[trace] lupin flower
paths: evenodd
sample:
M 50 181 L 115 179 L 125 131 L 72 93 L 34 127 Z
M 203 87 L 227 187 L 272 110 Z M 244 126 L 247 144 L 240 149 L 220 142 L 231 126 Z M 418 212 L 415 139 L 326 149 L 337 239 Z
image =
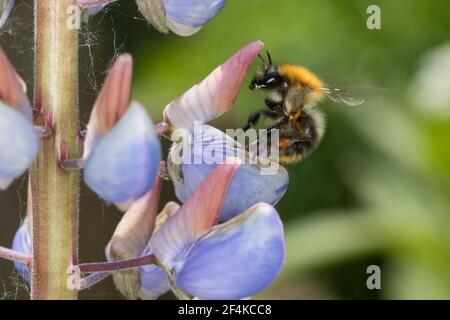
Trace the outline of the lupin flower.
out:
M 102 4 L 104 5 L 100 5 L 87 8 L 87 13 L 90 15 L 95 15 L 100 12 L 105 8 L 106 4 Z
M 192 136 L 192 143 L 189 147 L 183 146 L 184 154 L 180 161 L 189 160 L 187 164 L 183 163 L 179 167 L 170 160 L 178 151 L 174 147 L 169 156 L 169 173 L 174 184 L 177 197 L 183 203 L 188 200 L 205 179 L 216 167 L 218 163 L 211 163 L 219 159 L 225 159 L 230 156 L 238 157 L 243 161 L 249 161 L 249 153 L 232 138 L 216 128 L 204 124 L 199 130 L 195 130 Z M 262 170 L 266 166 L 262 159 L 256 158 L 255 163 L 242 164 L 228 192 L 220 219 L 226 221 L 231 219 L 256 203 L 265 202 L 274 205 L 282 198 L 287 189 L 289 178 L 286 169 L 278 165 L 275 174 L 262 174 Z M 212 161 L 207 157 L 211 151 L 214 155 Z M 195 159 L 202 159 L 198 163 L 194 163 Z
M 0 154 L 0 189 L 6 189 L 12 181 L 22 175 L 32 163 L 36 157 L 39 150 L 39 140 L 38 135 L 32 121 L 32 109 L 24 88 L 25 87 L 23 82 L 16 72 L 1 48 L 0 49 L 0 147 L 2 151 Z
M 139 274 L 141 285 L 139 294 L 139 298 L 146 300 L 153 300 L 166 293 L 170 290 L 170 286 L 166 271 L 157 265 L 147 265 L 139 268 Z M 159 230 L 169 217 L 173 216 L 181 208 L 176 202 L 168 202 L 164 208 L 158 216 L 156 221 L 155 232 Z M 146 245 L 141 255 L 145 256 L 152 253 L 151 249 Z
M 115 204 L 121 209 L 126 211 L 134 201 L 145 195 L 151 188 L 155 179 L 161 159 L 161 147 L 150 117 L 144 108 L 139 103 L 130 101 L 133 62 L 130 55 L 122 55 L 115 62 L 106 80 L 102 90 L 93 108 L 88 125 L 83 157 L 84 163 L 84 179 L 87 185 L 102 198 Z
M 29 219 L 28 216 L 22 223 L 15 235 L 13 242 L 12 249 L 20 253 L 31 254 L 32 250 Z M 30 272 L 28 267 L 23 263 L 15 262 L 14 265 L 16 269 L 19 273 L 25 280 L 30 281 Z
M 212 229 L 205 236 L 198 239 L 188 251 L 182 259 L 176 261 L 173 273 L 175 283 L 184 291 L 201 299 L 244 299 L 254 295 L 269 286 L 278 276 L 285 261 L 285 246 L 283 232 L 283 226 L 277 211 L 270 205 L 263 203 L 259 203 L 227 222 Z
M 108 261 L 122 260 L 148 255 L 155 251 L 148 244 L 153 233 L 157 233 L 171 218 L 175 213 L 189 211 L 197 212 L 198 216 L 192 215 L 193 220 L 197 225 L 198 232 L 206 231 L 216 224 L 217 214 L 207 216 L 206 212 L 218 212 L 223 205 L 224 198 L 232 178 L 237 170 L 236 165 L 223 165 L 222 168 L 217 169 L 215 173 L 208 178 L 202 191 L 188 203 L 180 209 L 179 204 L 169 202 L 158 216 L 155 223 L 156 211 L 158 207 L 161 188 L 161 178 L 157 176 L 157 182 L 150 193 L 136 202 L 123 217 L 116 229 L 113 236 L 106 249 L 106 254 Z M 141 266 L 138 270 L 130 270 L 117 273 L 114 277 L 115 285 L 127 299 L 155 299 L 170 290 L 167 272 L 159 266 L 153 265 Z M 209 199 L 208 203 L 202 201 L 202 196 Z
M 180 206 L 173 202 L 169 202 L 160 213 L 156 216 L 161 188 L 161 178 L 157 176 L 157 181 L 152 189 L 147 195 L 135 202 L 129 210 L 122 218 L 115 231 L 113 236 L 106 249 L 106 256 L 109 261 L 114 261 L 134 258 L 151 254 L 151 252 L 147 245 L 150 238 L 154 231 L 159 229 L 170 216 L 177 212 Z M 127 299 L 134 300 L 138 298 L 146 300 L 153 300 L 170 290 L 168 279 L 165 271 L 158 266 L 153 264 L 143 266 L 138 269 L 133 269 L 115 273 L 113 277 L 115 285 L 119 290 Z
M 138 273 L 134 270 L 119 272 L 115 277 L 116 287 L 130 299 L 154 299 L 172 289 L 178 298 L 217 299 L 243 299 L 255 294 L 269 285 L 278 275 L 285 259 L 285 247 L 282 224 L 278 214 L 272 206 L 262 203 L 257 204 L 225 224 L 217 225 L 227 192 L 240 165 L 238 160 L 228 159 L 227 163 L 218 166 L 207 178 L 191 198 L 181 207 L 175 203 L 169 203 L 157 217 L 155 231 L 151 237 L 157 204 L 158 184 L 154 187 L 152 194 L 137 207 L 133 206 L 121 221 L 106 251 L 110 261 L 112 251 L 115 258 L 128 259 L 137 257 L 137 251 L 142 250 L 140 256 L 146 256 L 152 253 L 158 258 L 158 265 L 141 266 Z M 223 259 L 228 256 L 233 259 Z
M 116 0 L 77 0 L 79 7 L 83 9 L 84 17 L 87 23 L 87 21 L 89 17 L 97 14 L 103 10 L 107 5 L 113 2 L 118 1 Z
M 229 190 L 221 216 L 221 221 L 226 221 L 243 212 L 248 208 L 257 203 L 264 202 L 274 205 L 281 199 L 287 189 L 289 178 L 286 169 L 278 165 L 274 174 L 264 175 L 262 171 L 269 161 L 250 154 L 240 145 L 224 133 L 212 127 L 203 125 L 230 110 L 234 105 L 250 67 L 264 45 L 260 42 L 255 42 L 242 49 L 214 71 L 200 83 L 196 85 L 166 107 L 164 111 L 165 121 L 177 129 L 182 129 L 189 132 L 191 143 L 187 145 L 185 141 L 175 142 L 169 155 L 168 161 L 169 173 L 174 184 L 177 197 L 183 203 L 193 196 L 195 191 L 218 164 L 205 161 L 198 163 L 192 161 L 186 162 L 185 160 L 199 159 L 204 161 L 204 154 L 214 150 L 216 159 L 224 159 L 230 156 L 239 157 L 243 162 Z M 255 160 L 248 164 L 250 158 Z M 184 153 L 180 159 L 179 153 Z M 271 162 L 269 166 L 275 165 Z
M 117 205 L 121 210 L 126 211 L 132 203 L 143 196 L 151 189 L 157 173 L 161 159 L 161 146 L 150 117 L 143 106 L 130 100 L 132 77 L 132 57 L 126 54 L 119 57 L 114 64 L 106 80 L 102 90 L 95 104 L 88 124 L 83 156 L 84 164 L 84 179 L 87 185 L 102 198 Z
M 162 178 L 157 176 L 156 181 L 152 189 L 143 197 L 135 202 L 125 214 L 122 218 L 105 250 L 106 256 L 108 261 L 124 260 L 138 257 L 145 248 L 154 230 L 156 216 L 158 208 L 162 185 Z M 119 290 L 127 299 L 134 300 L 138 298 L 140 294 L 141 284 L 140 277 L 138 268 L 129 270 L 118 272 L 113 275 L 115 285 Z M 167 287 L 164 292 L 151 295 L 155 298 L 170 289 Z M 163 276 L 162 280 L 167 284 L 167 280 Z M 157 290 L 157 287 L 152 287 L 151 290 Z M 156 269 L 152 274 L 159 273 Z M 151 268 L 160 269 L 152 265 Z
M 149 247 L 168 273 L 172 288 L 176 294 L 186 297 L 185 294 L 202 299 L 242 299 L 253 295 L 266 287 L 278 276 L 285 259 L 285 248 L 282 223 L 275 209 L 267 204 L 259 203 L 224 224 L 216 225 L 225 202 L 227 190 L 239 168 L 239 164 L 228 162 L 217 167 L 205 180 L 190 199 L 154 234 L 149 243 Z
M 171 31 L 180 36 L 189 36 L 194 34 L 200 30 L 202 26 L 215 17 L 222 9 L 226 3 L 226 0 L 135 0 L 143 16 L 159 31 L 163 33 L 167 33 Z
M 14 0 L 0 0 L 0 28 L 4 25 L 11 12 L 14 5 Z
M 150 24 L 161 33 L 167 33 L 171 31 L 180 36 L 190 36 L 198 32 L 202 26 L 214 18 L 222 10 L 226 3 L 226 0 L 136 0 L 136 3 L 141 13 Z M 81 7 L 86 8 L 89 14 L 95 14 L 99 12 L 108 4 L 118 0 L 78 0 L 78 3 Z

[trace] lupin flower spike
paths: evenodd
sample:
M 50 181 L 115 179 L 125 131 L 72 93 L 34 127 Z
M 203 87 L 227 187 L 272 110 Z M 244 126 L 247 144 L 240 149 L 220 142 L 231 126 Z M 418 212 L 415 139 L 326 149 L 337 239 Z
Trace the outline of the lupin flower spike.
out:
M 0 154 L 0 189 L 6 189 L 12 181 L 22 175 L 36 158 L 39 150 L 39 138 L 35 128 L 32 122 L 32 110 L 27 96 L 25 92 L 24 83 L 18 75 L 9 61 L 2 49 L 0 47 L 0 147 L 2 151 Z
M 215 17 L 222 9 L 226 3 L 226 0 L 135 0 L 143 16 L 159 31 L 167 34 L 169 30 L 180 36 L 191 36 L 200 30 L 202 26 Z
M 150 117 L 144 108 L 137 102 L 130 102 L 132 75 L 132 57 L 126 54 L 119 57 L 114 64 L 108 76 L 92 111 L 90 120 L 88 124 L 83 156 L 84 164 L 84 179 L 87 185 L 102 198 L 117 205 L 121 210 L 126 211 L 132 203 L 143 196 L 151 189 L 157 173 L 161 159 L 161 146 Z
M 274 174 L 266 175 L 261 175 L 263 163 L 258 157 L 247 154 L 245 149 L 224 133 L 209 126 L 200 126 L 228 112 L 234 105 L 250 67 L 264 45 L 262 42 L 257 41 L 246 46 L 234 55 L 201 82 L 190 89 L 180 97 L 168 105 L 164 111 L 165 121 L 177 129 L 183 129 L 191 132 L 191 151 L 183 150 L 185 158 L 203 158 L 206 149 L 213 150 L 224 159 L 229 156 L 239 157 L 243 162 L 230 188 L 221 216 L 221 221 L 226 221 L 245 211 L 249 207 L 259 202 L 264 202 L 274 205 L 280 200 L 287 190 L 289 179 L 286 169 L 271 162 L 270 166 L 276 167 Z M 177 196 L 181 202 L 187 201 L 210 173 L 214 170 L 217 164 L 203 161 L 199 163 L 178 163 L 174 160 L 179 154 L 179 144 L 175 143 L 169 155 L 168 163 L 169 167 L 169 173 L 174 183 Z M 253 163 L 246 163 L 250 157 L 254 159 Z M 195 127 L 196 123 L 200 127 Z
M 10 14 L 14 6 L 14 0 L 0 0 L 0 29 L 4 25 Z
M 171 280 L 172 290 L 181 297 L 195 296 L 201 299 L 242 299 L 255 294 L 266 287 L 278 276 L 285 259 L 285 248 L 282 223 L 274 207 L 263 203 L 257 204 L 242 214 L 224 224 L 216 226 L 225 198 L 226 192 L 240 165 L 234 164 L 224 164 L 217 167 L 188 201 L 155 233 L 150 241 L 149 246 L 166 270 Z

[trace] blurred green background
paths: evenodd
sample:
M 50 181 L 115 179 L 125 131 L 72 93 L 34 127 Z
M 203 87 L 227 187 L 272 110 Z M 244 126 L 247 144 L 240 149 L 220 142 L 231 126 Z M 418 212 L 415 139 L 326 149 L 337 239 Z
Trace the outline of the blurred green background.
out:
M 280 279 L 256 298 L 269 299 L 450 299 L 450 125 L 450 3 L 446 1 L 397 0 L 393 1 L 339 0 L 264 0 L 229 1 L 222 13 L 195 36 L 188 38 L 160 35 L 141 18 L 133 1 L 120 0 L 103 13 L 90 19 L 82 34 L 80 82 L 82 113 L 82 125 L 86 123 L 91 105 L 114 55 L 127 51 L 135 57 L 135 77 L 134 98 L 147 106 L 155 122 L 162 120 L 161 112 L 165 105 L 201 79 L 238 49 L 255 40 L 263 40 L 276 62 L 303 64 L 329 81 L 350 85 L 365 85 L 386 88 L 386 92 L 370 94 L 365 104 L 357 109 L 326 102 L 322 107 L 328 117 L 328 128 L 321 146 L 311 157 L 297 165 L 289 167 L 291 181 L 287 194 L 277 207 L 285 223 L 288 252 L 286 265 Z M 105 205 L 84 187 L 81 199 L 81 257 L 85 262 L 104 260 L 103 249 L 121 216 L 116 210 Z M 19 2 L 13 17 L 0 36 L 0 42 L 32 88 L 31 28 L 30 1 Z M 25 180 L 17 182 L 8 192 L 0 194 L 1 233 L 0 244 L 9 245 L 23 213 L 26 184 Z M 241 127 L 250 113 L 263 107 L 263 96 L 244 89 L 232 111 L 213 123 L 221 128 Z M 0 260 L 0 296 L 9 299 L 26 297 L 26 290 L 9 263 Z M 110 280 L 82 294 L 85 299 L 120 298 Z M 370 30 L 366 27 L 367 7 L 372 4 L 381 6 L 382 30 Z M 370 264 L 381 267 L 381 290 L 368 290 L 366 269 Z M 171 186 L 167 182 L 163 201 L 174 200 Z

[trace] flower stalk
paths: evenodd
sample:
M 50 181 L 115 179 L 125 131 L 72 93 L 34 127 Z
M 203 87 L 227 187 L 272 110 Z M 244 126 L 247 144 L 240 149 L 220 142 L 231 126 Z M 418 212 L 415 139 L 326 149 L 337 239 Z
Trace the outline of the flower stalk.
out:
M 40 152 L 30 171 L 33 203 L 32 212 L 33 265 L 31 281 L 31 298 L 40 300 L 45 299 L 77 299 L 77 290 L 67 287 L 67 280 L 70 275 L 67 272 L 69 265 L 78 265 L 78 215 L 79 171 L 64 171 L 59 165 L 63 160 L 80 156 L 78 136 L 78 31 L 68 25 L 69 13 L 69 6 L 77 6 L 77 0 L 35 0 L 35 108 L 38 114 L 34 124 L 52 128 L 52 135 L 42 140 Z
M 25 254 L 0 246 L 0 257 L 7 260 L 28 264 L 32 263 L 31 262 L 31 256 L 26 254 Z
M 158 259 L 152 254 L 149 255 L 132 259 L 117 261 L 110 262 L 90 263 L 82 264 L 78 265 L 80 272 L 84 273 L 105 272 L 110 272 L 124 270 L 138 267 L 151 264 L 156 264 Z

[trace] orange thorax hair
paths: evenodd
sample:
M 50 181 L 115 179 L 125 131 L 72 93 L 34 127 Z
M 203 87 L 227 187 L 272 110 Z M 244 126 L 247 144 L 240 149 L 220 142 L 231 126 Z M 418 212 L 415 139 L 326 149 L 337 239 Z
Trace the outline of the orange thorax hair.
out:
M 301 66 L 287 64 L 279 66 L 279 73 L 290 81 L 292 85 L 301 85 L 310 89 L 319 97 L 323 97 L 323 89 L 325 85 L 315 74 L 308 69 Z

